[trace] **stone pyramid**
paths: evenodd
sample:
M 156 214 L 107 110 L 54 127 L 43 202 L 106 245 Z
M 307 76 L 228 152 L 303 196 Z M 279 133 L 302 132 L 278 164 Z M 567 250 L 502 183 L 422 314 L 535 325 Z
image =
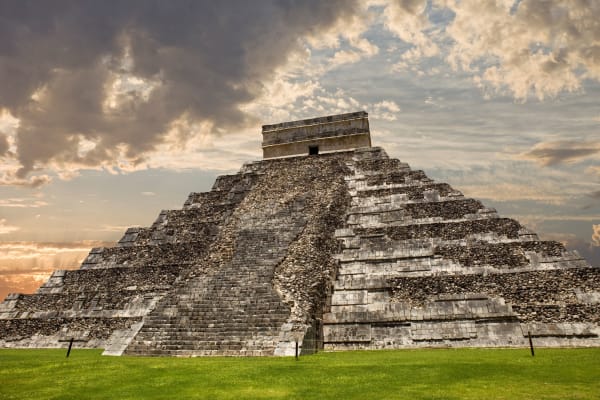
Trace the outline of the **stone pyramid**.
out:
M 149 228 L 130 228 L 113 248 L 94 248 L 78 270 L 56 271 L 35 294 L 11 294 L 0 305 L 0 347 L 63 347 L 73 337 L 79 347 L 104 348 L 106 354 L 194 356 L 215 355 L 294 355 L 296 340 L 304 354 L 318 350 L 377 349 L 428 347 L 500 347 L 527 346 L 529 333 L 538 346 L 600 346 L 600 271 L 557 242 L 539 240 L 535 233 L 443 183 L 436 183 L 422 172 L 386 155 L 383 149 L 371 146 L 367 112 L 345 114 L 263 126 L 264 160 L 245 164 L 237 174 L 219 176 L 210 192 L 191 193 L 181 209 L 163 211 Z

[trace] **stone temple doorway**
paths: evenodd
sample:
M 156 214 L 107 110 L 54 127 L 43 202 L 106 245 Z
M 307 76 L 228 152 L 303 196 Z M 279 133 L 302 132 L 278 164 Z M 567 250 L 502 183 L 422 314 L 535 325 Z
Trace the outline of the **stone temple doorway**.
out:
M 309 146 L 309 155 L 318 155 L 319 153 L 319 146 L 315 146 L 317 145 L 313 146 Z

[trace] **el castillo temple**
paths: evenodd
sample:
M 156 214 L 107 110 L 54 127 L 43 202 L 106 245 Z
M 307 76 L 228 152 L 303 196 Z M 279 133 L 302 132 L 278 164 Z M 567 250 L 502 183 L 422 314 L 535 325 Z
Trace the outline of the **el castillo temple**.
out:
M 25 348 L 66 347 L 66 340 L 75 339 L 77 347 L 102 348 L 107 355 L 200 356 L 273 356 L 294 355 L 297 341 L 302 354 L 323 350 L 388 349 L 430 347 L 527 347 L 530 336 L 537 347 L 600 346 L 600 270 L 556 241 L 545 241 L 513 219 L 502 217 L 476 199 L 468 198 L 447 183 L 436 182 L 398 159 L 390 159 L 382 148 L 372 146 L 367 112 L 360 112 L 262 126 L 263 160 L 245 163 L 236 174 L 219 176 L 209 192 L 191 193 L 180 209 L 162 211 L 150 226 L 129 228 L 114 247 L 93 248 L 78 270 L 56 270 L 35 294 L 10 294 L 0 305 L 0 347 Z

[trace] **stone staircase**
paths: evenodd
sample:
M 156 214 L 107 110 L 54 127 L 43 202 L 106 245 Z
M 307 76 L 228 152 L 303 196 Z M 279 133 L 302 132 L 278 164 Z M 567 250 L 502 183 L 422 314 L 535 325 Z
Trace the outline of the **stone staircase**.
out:
M 322 203 L 328 196 L 328 190 L 307 193 L 305 189 L 309 184 L 316 185 L 313 176 L 331 187 L 332 181 L 327 181 L 327 168 L 315 169 L 314 162 L 343 166 L 340 156 L 326 156 L 319 161 L 308 159 L 275 160 L 252 166 L 260 176 L 252 190 L 233 212 L 208 251 L 208 256 L 196 266 L 203 273 L 192 273 L 191 278 L 182 278 L 175 288 L 145 317 L 143 326 L 124 353 L 131 355 L 208 356 L 213 355 L 288 355 L 295 323 L 296 329 L 305 332 L 315 311 L 294 306 L 300 295 L 312 288 L 299 286 L 291 288 L 273 283 L 293 254 L 301 264 L 309 254 L 294 253 L 294 247 L 321 224 L 318 215 L 330 215 Z M 317 275 L 318 270 L 300 270 L 295 271 L 299 278 L 310 279 L 317 281 L 330 278 Z M 324 292 L 310 303 L 324 302 Z M 292 316 L 292 306 L 297 310 Z M 311 227 L 306 227 L 310 219 Z
M 290 311 L 273 289 L 271 284 L 272 274 L 238 265 L 232 265 L 207 279 L 195 279 L 179 290 L 175 296 L 171 296 L 149 315 L 145 319 L 143 328 L 126 350 L 126 354 L 141 355 L 173 355 L 177 356 L 202 355 L 272 355 L 277 344 L 280 327 L 289 318 Z M 265 266 L 272 271 L 272 266 Z
M 280 328 L 290 315 L 290 307 L 284 303 L 272 284 L 275 267 L 285 255 L 287 247 L 302 228 L 301 221 L 293 222 L 291 213 L 283 217 L 280 212 L 277 218 L 241 222 L 246 229 L 238 230 L 233 240 L 232 258 L 221 260 L 220 268 L 205 275 L 192 278 L 164 299 L 145 319 L 143 327 L 127 349 L 125 354 L 146 355 L 272 355 L 277 344 Z

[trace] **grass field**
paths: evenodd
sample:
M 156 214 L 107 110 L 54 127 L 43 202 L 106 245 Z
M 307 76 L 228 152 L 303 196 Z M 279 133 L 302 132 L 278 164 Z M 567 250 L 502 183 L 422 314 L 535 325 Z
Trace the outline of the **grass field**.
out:
M 397 351 L 326 353 L 302 357 L 297 361 L 292 358 L 165 358 L 102 357 L 100 351 L 75 349 L 67 360 L 64 350 L 6 350 L 0 350 L 0 399 L 320 399 L 600 399 L 600 349 L 538 349 L 534 358 L 530 356 L 528 349 L 403 350 Z

